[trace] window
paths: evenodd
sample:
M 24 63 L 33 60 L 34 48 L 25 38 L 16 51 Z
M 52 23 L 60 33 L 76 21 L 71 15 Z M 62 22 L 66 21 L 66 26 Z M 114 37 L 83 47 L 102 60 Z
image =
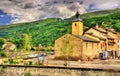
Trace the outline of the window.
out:
M 103 49 L 105 45 L 103 41 Z
M 88 47 L 88 43 L 86 41 L 86 49 Z
M 94 43 L 92 43 L 92 48 L 94 48 Z
M 102 46 L 102 42 L 101 45 L 101 50 L 103 47 Z
M 76 23 L 75 26 L 76 28 Z

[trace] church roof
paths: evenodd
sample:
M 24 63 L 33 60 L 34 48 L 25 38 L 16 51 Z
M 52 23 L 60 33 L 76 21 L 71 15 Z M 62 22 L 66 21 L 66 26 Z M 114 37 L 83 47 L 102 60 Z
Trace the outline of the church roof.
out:
M 85 41 L 92 42 L 99 42 L 99 41 L 86 36 L 74 35 L 72 33 L 73 36 L 81 39 Z

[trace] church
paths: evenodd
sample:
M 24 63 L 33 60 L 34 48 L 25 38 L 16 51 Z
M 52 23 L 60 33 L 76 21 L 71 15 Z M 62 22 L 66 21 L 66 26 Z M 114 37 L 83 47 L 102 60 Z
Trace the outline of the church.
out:
M 99 58 L 99 54 L 104 51 L 107 51 L 109 54 L 109 58 L 115 58 L 117 54 L 119 51 L 118 52 L 119 46 L 118 48 L 119 40 L 119 33 L 117 33 L 114 29 L 110 28 L 107 28 L 99 27 L 99 25 L 96 25 L 96 27 L 91 28 L 84 32 L 83 29 L 83 25 L 84 27 L 82 19 L 81 20 L 80 15 L 77 11 L 75 19 L 72 22 L 72 34 L 66 34 L 56 40 L 55 41 L 55 47 L 54 45 L 55 51 L 55 58 L 63 58 L 68 57 L 70 59 L 84 60 L 83 61 L 91 60 Z

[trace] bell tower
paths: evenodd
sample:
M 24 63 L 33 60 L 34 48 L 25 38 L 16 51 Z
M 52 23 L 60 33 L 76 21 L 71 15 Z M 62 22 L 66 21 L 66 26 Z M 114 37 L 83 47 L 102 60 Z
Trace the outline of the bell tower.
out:
M 80 15 L 78 11 L 75 16 L 76 16 L 72 23 L 72 34 L 77 35 L 83 35 L 83 23 L 81 18 L 80 20 Z

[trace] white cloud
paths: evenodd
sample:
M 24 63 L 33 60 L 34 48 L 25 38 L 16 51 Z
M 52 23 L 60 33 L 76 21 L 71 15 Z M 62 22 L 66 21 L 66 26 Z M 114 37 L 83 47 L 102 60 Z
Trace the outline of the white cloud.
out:
M 0 17 L 4 17 L 6 15 L 0 15 Z
M 120 0 L 84 0 L 85 5 L 94 4 L 93 10 L 94 9 L 103 10 L 116 8 L 120 7 Z
M 14 23 L 29 22 L 45 18 L 51 17 L 55 17 L 66 18 L 74 15 L 77 10 L 82 14 L 82 13 L 86 13 L 88 9 L 92 10 L 93 9 L 102 10 L 107 9 L 120 7 L 120 0 L 1 0 L 0 3 L 0 9 L 7 13 L 9 15 L 13 17 L 13 21 L 12 19 L 11 23 Z M 93 8 L 90 8 L 90 5 L 94 5 L 92 6 L 91 7 Z

